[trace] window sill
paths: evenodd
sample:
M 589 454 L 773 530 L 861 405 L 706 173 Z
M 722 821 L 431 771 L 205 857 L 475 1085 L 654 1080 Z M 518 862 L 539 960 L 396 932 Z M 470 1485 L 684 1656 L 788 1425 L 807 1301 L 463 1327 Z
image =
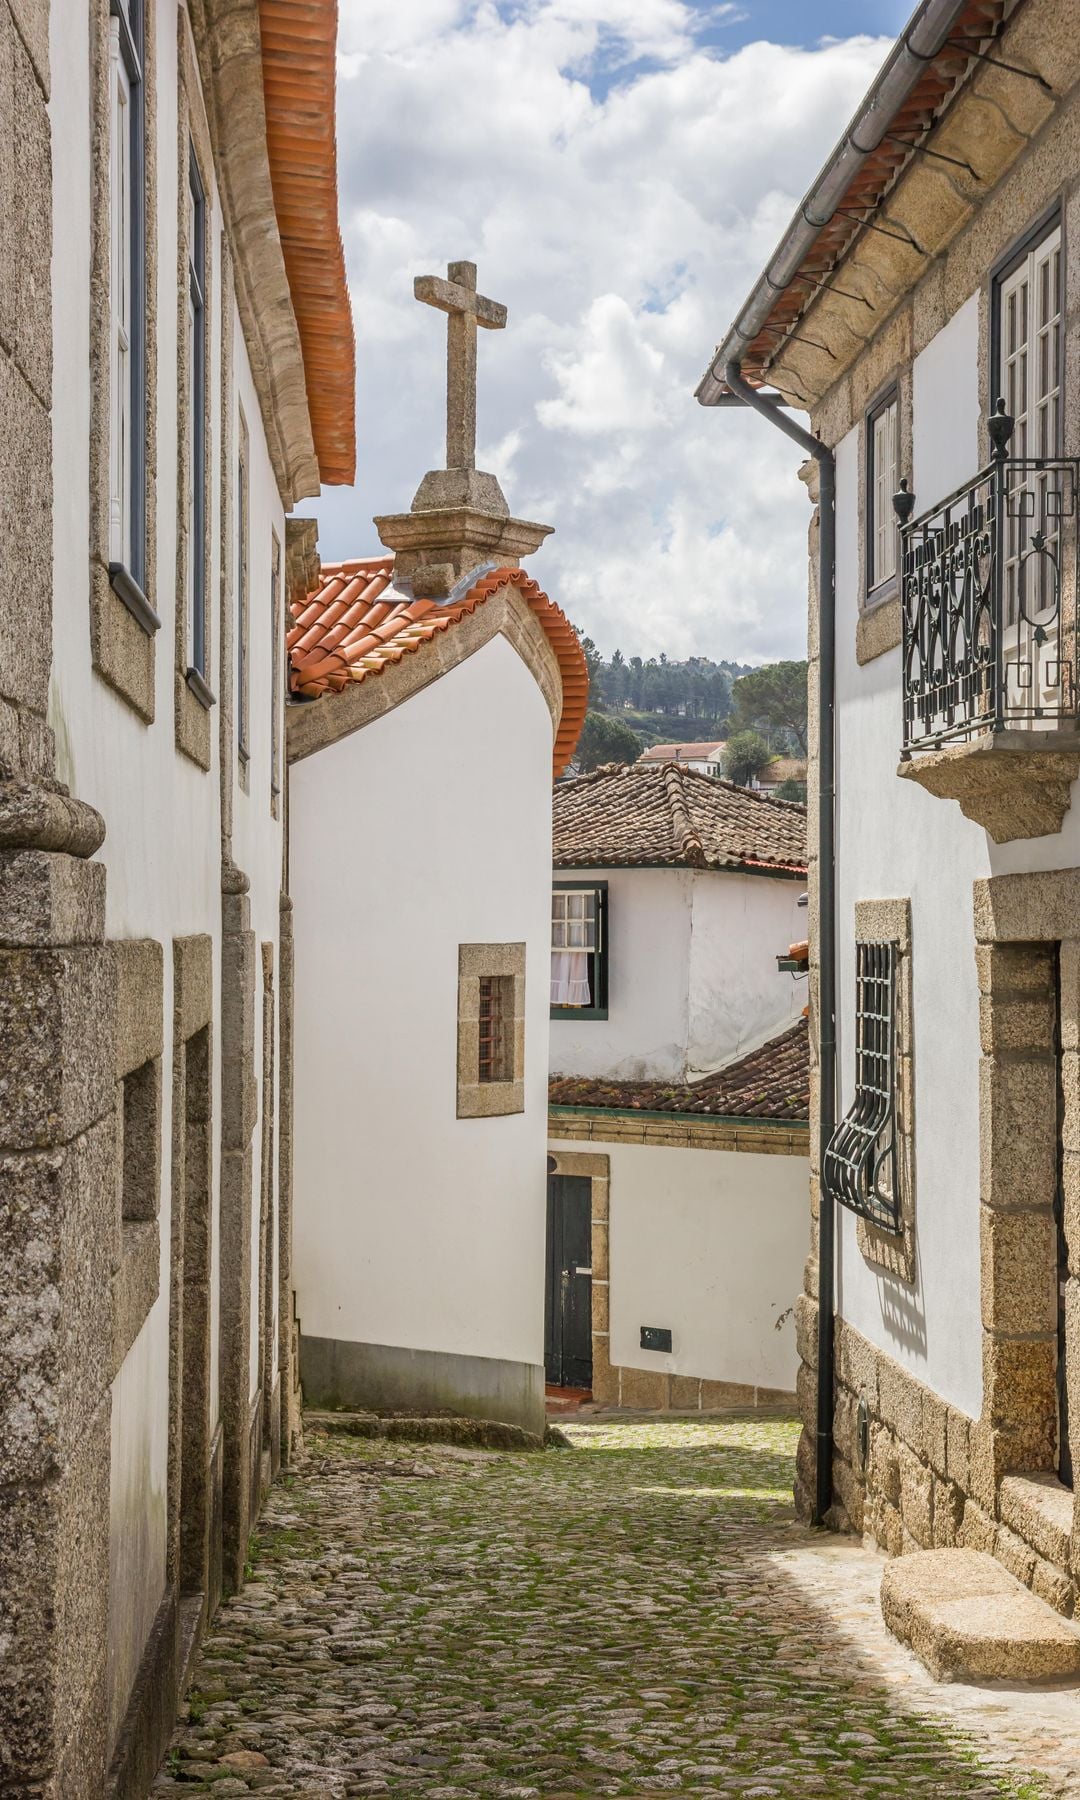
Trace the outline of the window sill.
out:
M 549 1015 L 551 1020 L 607 1020 L 609 1015 L 607 1007 L 592 1007 L 586 1008 L 557 1006 L 551 1005 Z
M 124 564 L 111 561 L 108 566 L 111 588 L 147 635 L 152 635 L 160 629 L 161 621 L 141 588 Z
M 206 682 L 202 674 L 196 668 L 190 667 L 185 671 L 185 681 L 188 688 L 200 705 L 208 711 L 216 705 L 216 698 Z
M 864 614 L 869 613 L 899 597 L 900 591 L 900 574 L 896 573 L 866 592 L 862 600 L 860 609 Z

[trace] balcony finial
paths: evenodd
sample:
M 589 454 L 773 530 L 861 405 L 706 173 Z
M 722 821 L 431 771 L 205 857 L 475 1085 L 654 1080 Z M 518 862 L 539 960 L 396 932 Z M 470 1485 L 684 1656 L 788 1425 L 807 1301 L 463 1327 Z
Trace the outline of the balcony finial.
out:
M 892 504 L 901 528 L 907 525 L 915 506 L 915 495 L 909 491 L 908 479 L 900 479 L 899 487 L 892 497 Z
M 1008 454 L 1008 448 L 1016 421 L 1006 410 L 1006 404 L 1003 397 L 999 397 L 993 411 L 988 420 L 988 431 L 991 442 L 993 458 L 998 461 L 1004 461 Z

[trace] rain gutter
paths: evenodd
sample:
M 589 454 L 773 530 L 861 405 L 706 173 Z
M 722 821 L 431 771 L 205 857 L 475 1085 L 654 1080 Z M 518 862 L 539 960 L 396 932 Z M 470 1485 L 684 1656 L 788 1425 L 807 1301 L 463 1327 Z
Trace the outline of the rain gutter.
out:
M 819 638 L 817 739 L 818 751 L 818 1001 L 816 1010 L 818 1037 L 819 1156 L 830 1140 L 835 1126 L 836 1087 L 835 964 L 835 461 L 832 451 L 808 431 L 782 413 L 743 378 L 737 361 L 730 361 L 724 371 L 725 389 L 784 433 L 817 462 L 820 477 L 818 563 Z M 835 1273 L 835 1201 L 819 1183 L 818 1292 L 818 1364 L 816 1410 L 816 1473 L 814 1522 L 823 1525 L 832 1505 Z
M 721 404 L 727 385 L 725 371 L 730 362 L 740 363 L 744 351 L 764 326 L 777 298 L 797 274 L 820 232 L 831 223 L 852 181 L 868 157 L 876 152 L 900 109 L 932 61 L 941 53 L 969 0 L 922 0 L 897 42 L 848 129 L 801 204 L 790 226 L 718 350 L 695 393 L 701 405 Z

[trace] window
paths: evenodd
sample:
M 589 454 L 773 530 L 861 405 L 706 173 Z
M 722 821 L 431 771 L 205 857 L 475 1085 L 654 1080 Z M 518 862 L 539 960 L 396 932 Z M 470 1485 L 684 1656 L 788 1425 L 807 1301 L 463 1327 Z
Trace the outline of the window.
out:
M 272 655 L 271 692 L 271 772 L 270 787 L 272 816 L 277 817 L 281 783 L 280 760 L 281 699 L 280 690 L 282 650 L 281 611 L 281 550 L 276 534 L 272 534 L 271 549 L 271 633 Z
M 896 1125 L 897 1054 L 896 1039 L 896 1006 L 897 942 L 858 942 L 856 947 L 855 1094 L 852 1105 L 834 1132 L 823 1160 L 823 1181 L 838 1202 L 889 1234 L 902 1235 L 901 1198 L 899 1190 Z
M 242 412 L 240 418 L 237 481 L 237 596 L 236 619 L 237 643 L 237 683 L 236 714 L 238 755 L 242 767 L 249 762 L 249 520 L 250 505 L 249 484 L 249 438 Z
M 478 1078 L 480 1083 L 513 1080 L 513 976 L 481 976 L 479 987 Z
M 898 450 L 899 396 L 894 386 L 866 415 L 866 590 L 871 593 L 896 576 L 898 564 L 898 529 L 892 501 L 899 479 Z
M 992 319 L 993 366 L 990 399 L 991 408 L 1001 396 L 1015 422 L 1008 454 L 1011 464 L 1023 465 L 1026 459 L 1053 459 L 1061 455 L 1062 391 L 1062 239 L 1060 221 L 1056 220 L 1018 250 L 994 281 Z M 1016 624 L 1020 613 L 1020 561 L 1036 527 L 1043 528 L 1049 541 L 1049 556 L 1026 557 L 1024 612 L 1029 622 L 1052 601 L 1052 561 L 1058 533 L 1054 520 L 1059 508 L 1058 480 L 1052 472 L 1016 466 L 1010 470 L 1008 514 L 1006 522 L 1005 623 Z
M 457 1118 L 462 1119 L 490 1118 L 524 1111 L 525 1006 L 525 944 L 459 944 L 458 962 Z
M 187 631 L 189 672 L 205 682 L 207 670 L 205 548 L 206 449 L 205 440 L 206 365 L 205 360 L 205 267 L 206 263 L 205 198 L 193 146 L 189 146 L 188 229 L 187 369 L 188 373 L 187 506 Z
M 109 25 L 110 191 L 109 371 L 110 389 L 109 444 L 109 573 L 115 591 L 148 631 L 159 625 L 142 589 L 145 581 L 145 154 L 143 94 L 143 0 L 112 0 Z
M 553 1015 L 607 1018 L 607 884 L 556 883 L 552 892 L 550 1003 Z

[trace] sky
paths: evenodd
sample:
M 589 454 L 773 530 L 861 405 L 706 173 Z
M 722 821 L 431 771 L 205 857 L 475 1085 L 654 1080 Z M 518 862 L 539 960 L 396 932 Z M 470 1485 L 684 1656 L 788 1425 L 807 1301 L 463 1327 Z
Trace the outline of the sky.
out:
M 407 510 L 424 471 L 444 463 L 445 317 L 412 299 L 413 278 L 459 259 L 477 262 L 480 291 L 508 306 L 507 329 L 479 333 L 478 466 L 497 474 L 514 514 L 556 528 L 527 567 L 602 652 L 760 661 L 805 655 L 806 495 L 795 474 L 800 455 L 760 418 L 697 406 L 692 392 L 726 328 L 905 22 L 909 7 L 886 0 L 371 0 L 340 0 L 338 117 L 341 214 L 358 349 L 358 472 L 354 489 L 327 489 L 305 510 L 317 514 L 324 561 L 379 551 L 372 515 Z

